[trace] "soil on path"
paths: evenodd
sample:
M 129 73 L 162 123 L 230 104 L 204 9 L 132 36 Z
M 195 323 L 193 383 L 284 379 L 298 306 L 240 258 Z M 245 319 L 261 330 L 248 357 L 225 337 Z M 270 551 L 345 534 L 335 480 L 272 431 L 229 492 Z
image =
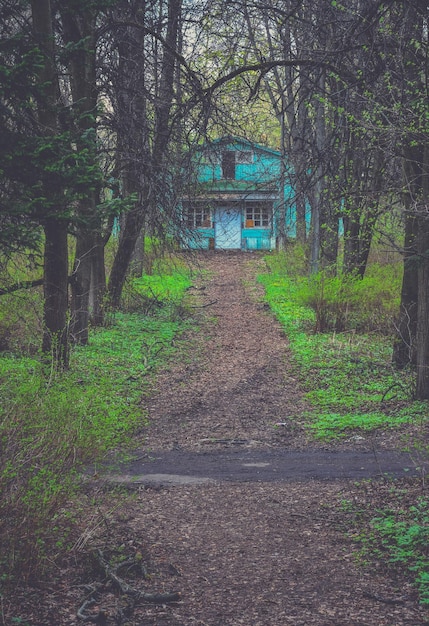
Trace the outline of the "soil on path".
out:
M 386 474 L 397 476 L 412 475 L 421 471 L 421 458 L 418 470 L 408 454 L 401 454 L 398 449 L 398 434 L 389 430 L 355 436 L 340 442 L 318 443 L 310 439 L 301 417 L 306 405 L 291 365 L 287 339 L 281 327 L 264 303 L 262 287 L 257 283 L 257 274 L 266 271 L 263 255 L 235 252 L 203 253 L 194 260 L 204 272 L 191 288 L 192 306 L 203 314 L 200 320 L 200 332 L 190 337 L 187 357 L 158 376 L 151 396 L 143 401 L 148 411 L 149 425 L 143 432 L 144 442 L 137 450 L 135 460 L 118 464 L 111 478 L 118 482 L 142 484 L 174 484 L 205 482 L 209 479 L 221 480 L 255 481 L 356 478 L 370 478 Z
M 299 417 L 305 406 L 288 362 L 287 340 L 281 328 L 262 302 L 262 288 L 256 282 L 257 273 L 265 271 L 263 256 L 239 253 L 217 252 L 196 258 L 200 265 L 210 276 L 196 281 L 189 293 L 194 294 L 194 307 L 205 315 L 201 322 L 201 332 L 192 342 L 187 361 L 160 376 L 157 381 L 157 387 L 148 402 L 150 427 L 145 433 L 146 445 L 154 449 L 204 450 L 209 448 L 239 445 L 260 447 L 285 446 L 296 449 L 308 445 L 299 423 Z

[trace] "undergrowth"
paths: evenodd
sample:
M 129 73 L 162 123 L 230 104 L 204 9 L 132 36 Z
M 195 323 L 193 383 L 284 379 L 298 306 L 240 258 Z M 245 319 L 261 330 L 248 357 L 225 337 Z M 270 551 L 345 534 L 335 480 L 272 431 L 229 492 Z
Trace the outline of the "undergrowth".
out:
M 189 277 L 183 271 L 169 273 L 165 278 L 156 275 L 136 281 L 133 312 L 115 314 L 104 328 L 91 330 L 89 346 L 77 346 L 72 350 L 69 371 L 56 374 L 38 358 L 8 351 L 0 355 L 0 563 L 3 573 L 0 584 L 10 583 L 17 572 L 42 572 L 45 564 L 53 559 L 52 544 L 64 546 L 67 541 L 68 524 L 60 523 L 62 505 L 75 494 L 80 482 L 80 474 L 85 464 L 95 465 L 109 451 L 120 446 L 126 446 L 133 434 L 144 426 L 146 418 L 141 402 L 150 374 L 168 360 L 176 349 L 175 340 L 191 323 L 185 300 Z M 147 308 L 137 306 L 139 296 L 141 305 L 148 304 Z
M 419 497 L 416 503 L 405 509 L 394 511 L 380 511 L 379 515 L 371 520 L 370 530 L 367 548 L 371 549 L 373 557 L 383 559 L 396 566 L 406 567 L 411 573 L 419 593 L 421 604 L 429 605 L 429 516 L 428 501 L 426 497 Z

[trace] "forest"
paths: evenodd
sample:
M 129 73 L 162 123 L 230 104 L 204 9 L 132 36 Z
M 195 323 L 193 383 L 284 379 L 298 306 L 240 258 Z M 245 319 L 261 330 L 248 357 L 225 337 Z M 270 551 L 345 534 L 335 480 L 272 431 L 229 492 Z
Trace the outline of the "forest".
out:
M 381 338 L 395 377 L 386 387 L 405 389 L 420 420 L 426 416 L 429 391 L 429 104 L 428 94 L 429 10 L 424 0 L 397 1 L 357 0 L 2 0 L 0 7 L 0 357 L 1 426 L 0 487 L 2 494 L 0 537 L 5 571 L 17 571 L 25 560 L 29 572 L 46 566 L 43 529 L 76 488 L 76 473 L 92 454 L 100 458 L 131 435 L 138 419 L 135 409 L 142 392 L 142 380 L 173 355 L 175 339 L 195 323 L 185 305 L 193 274 L 180 252 L 183 225 L 177 209 L 180 198 L 197 193 L 194 163 L 203 143 L 225 136 L 239 137 L 280 151 L 284 165 L 280 175 L 294 190 L 296 237 L 281 236 L 268 262 L 272 278 L 262 278 L 275 313 L 278 284 L 312 313 L 304 325 L 313 335 L 330 336 L 363 332 Z M 132 362 L 125 382 L 112 372 L 112 363 L 126 371 L 125 352 L 133 354 L 132 339 L 144 333 L 144 356 Z M 82 380 L 90 381 L 86 394 L 81 394 Z M 119 340 L 122 356 L 110 347 Z

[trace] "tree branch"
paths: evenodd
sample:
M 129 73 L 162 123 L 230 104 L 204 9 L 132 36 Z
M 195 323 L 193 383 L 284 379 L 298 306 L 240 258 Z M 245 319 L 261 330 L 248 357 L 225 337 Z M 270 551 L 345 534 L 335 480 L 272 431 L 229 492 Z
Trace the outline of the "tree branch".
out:
M 43 285 L 44 280 L 45 279 L 41 278 L 39 279 L 24 281 L 19 282 L 4 288 L 0 288 L 0 296 L 12 293 L 21 289 L 27 289 Z

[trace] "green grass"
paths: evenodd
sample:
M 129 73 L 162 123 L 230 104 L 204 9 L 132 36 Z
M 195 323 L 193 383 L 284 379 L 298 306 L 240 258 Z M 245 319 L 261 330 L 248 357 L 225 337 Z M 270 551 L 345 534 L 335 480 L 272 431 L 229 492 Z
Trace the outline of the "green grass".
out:
M 375 430 L 381 428 L 393 428 L 414 420 L 425 421 L 428 417 L 428 403 L 413 402 L 414 377 L 412 372 L 395 370 L 391 363 L 392 336 L 372 332 L 360 333 L 353 329 L 340 333 L 335 332 L 313 333 L 317 314 L 311 307 L 303 305 L 301 296 L 303 277 L 296 279 L 288 276 L 283 269 L 271 261 L 274 271 L 259 277 L 260 282 L 264 285 L 267 302 L 283 326 L 288 337 L 294 360 L 294 368 L 312 408 L 305 416 L 309 430 L 316 439 L 328 440 L 348 436 L 354 432 Z
M 372 535 L 369 543 L 375 555 L 388 560 L 391 564 L 407 568 L 412 575 L 422 604 L 429 605 L 429 513 L 428 500 L 421 496 L 415 504 L 405 509 L 393 512 L 388 510 L 371 521 Z
M 374 513 L 374 504 L 371 497 L 366 508 L 356 508 L 356 502 L 349 502 L 348 513 L 355 516 L 355 524 L 349 534 L 359 548 L 356 553 L 357 562 L 366 566 L 387 568 L 402 577 L 407 573 L 419 595 L 419 602 L 423 605 L 429 606 L 429 502 L 426 496 L 418 495 L 414 489 L 390 487 L 388 495 L 381 495 L 381 499 L 385 503 Z M 366 484 L 366 488 L 371 492 L 370 484 Z

